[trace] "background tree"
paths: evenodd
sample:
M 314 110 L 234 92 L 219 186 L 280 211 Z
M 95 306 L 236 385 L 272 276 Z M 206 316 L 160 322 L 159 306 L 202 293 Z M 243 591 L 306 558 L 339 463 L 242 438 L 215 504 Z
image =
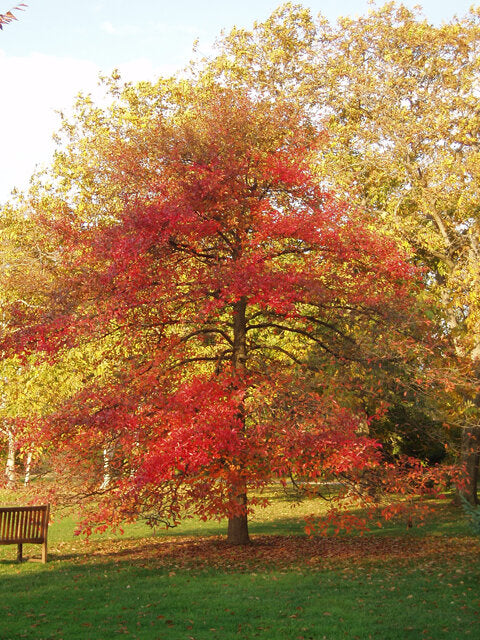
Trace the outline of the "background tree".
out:
M 217 77 L 228 84 L 275 98 L 280 95 L 310 112 L 312 119 L 324 122 L 330 142 L 316 158 L 316 170 L 324 181 L 342 192 L 352 194 L 358 204 L 373 210 L 386 229 L 412 248 L 415 262 L 425 267 L 425 280 L 440 309 L 438 335 L 447 334 L 456 346 L 457 367 L 465 372 L 463 390 L 458 395 L 455 416 L 450 416 L 462 429 L 462 458 L 467 468 L 466 496 L 476 502 L 480 440 L 478 386 L 478 367 L 480 351 L 478 254 L 479 250 L 478 168 L 479 120 L 476 91 L 479 74 L 478 41 L 480 24 L 478 9 L 474 9 L 465 17 L 437 27 L 402 5 L 390 3 L 359 18 L 341 18 L 335 26 L 321 17 L 315 22 L 307 9 L 287 4 L 252 31 L 235 29 L 218 44 L 218 55 L 197 69 L 198 76 Z
M 0 416 L 1 422 L 0 433 L 3 437 L 6 450 L 6 479 L 8 487 L 13 488 L 19 483 L 16 462 L 24 462 L 24 481 L 27 485 L 32 476 L 34 465 L 41 462 L 41 469 L 48 469 L 49 446 L 40 439 L 40 421 L 65 399 L 81 388 L 85 379 L 92 375 L 102 376 L 101 355 L 91 348 L 83 351 L 72 349 L 58 355 L 56 362 L 41 361 L 34 355 L 19 358 L 3 352 L 0 362 Z M 14 340 L 18 330 L 48 312 L 53 312 L 60 307 L 64 309 L 64 301 L 59 299 L 52 305 L 52 285 L 58 278 L 59 248 L 54 235 L 45 236 L 41 227 L 33 218 L 33 211 L 25 199 L 19 197 L 11 203 L 0 208 L 0 303 L 1 323 L 0 328 L 2 340 Z M 46 195 L 44 205 L 49 199 Z
M 40 306 L 42 284 L 46 282 L 47 272 L 36 248 L 36 241 L 38 237 L 31 222 L 13 207 L 5 206 L 0 211 L 0 236 L 1 240 L 0 259 L 0 292 L 1 334 L 3 338 L 16 330 L 11 321 L 14 314 L 18 323 L 22 308 L 29 308 L 29 315 Z M 5 440 L 7 448 L 6 470 L 5 474 L 8 486 L 13 487 L 16 482 L 15 458 L 20 446 L 21 434 L 18 419 L 22 415 L 13 408 L 18 402 L 22 403 L 21 396 L 29 385 L 26 378 L 21 382 L 25 367 L 17 358 L 3 357 L 0 363 L 0 379 L 1 397 L 0 404 L 1 426 L 0 431 Z M 27 414 L 34 413 L 33 407 L 29 407 Z

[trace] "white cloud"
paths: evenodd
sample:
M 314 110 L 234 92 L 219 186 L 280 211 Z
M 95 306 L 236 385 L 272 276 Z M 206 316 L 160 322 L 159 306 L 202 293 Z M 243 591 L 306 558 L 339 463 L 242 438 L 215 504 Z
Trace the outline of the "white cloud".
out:
M 51 56 L 36 53 L 23 57 L 13 57 L 0 50 L 0 77 L 2 92 L 0 103 L 0 203 L 7 200 L 13 188 L 24 190 L 37 165 L 45 165 L 50 161 L 54 148 L 52 136 L 59 127 L 60 121 L 57 110 L 68 114 L 78 93 L 91 93 L 98 101 L 104 92 L 98 85 L 99 74 L 108 75 L 109 71 L 102 70 L 91 61 Z M 175 70 L 172 66 L 157 67 L 147 58 L 129 61 L 118 66 L 123 79 L 127 81 L 154 80 L 160 75 L 171 75 Z
M 156 31 L 164 33 L 169 32 L 185 34 L 189 36 L 197 37 L 202 34 L 205 34 L 205 31 L 199 27 L 187 24 L 169 25 L 162 23 L 155 23 L 154 27 Z
M 155 82 L 160 76 L 170 76 L 179 71 L 178 66 L 172 63 L 159 66 L 154 64 L 150 58 L 139 58 L 121 63 L 117 67 L 123 80 L 126 81 L 135 82 L 143 80 Z
M 152 35 L 166 35 L 183 34 L 192 37 L 197 37 L 205 32 L 196 26 L 188 24 L 180 24 L 174 25 L 161 22 L 153 22 L 144 27 L 133 24 L 123 24 L 115 25 L 109 21 L 105 21 L 100 24 L 100 29 L 104 32 L 110 35 L 123 37 L 143 35 L 143 36 Z
M 101 25 L 101 30 L 105 32 L 110 35 L 123 37 L 130 36 L 136 36 L 142 34 L 142 30 L 139 26 L 129 24 L 116 26 L 108 21 L 104 21 Z
M 7 198 L 13 187 L 24 189 L 37 164 L 48 162 L 53 150 L 52 134 L 59 127 L 59 118 L 55 110 L 68 110 L 73 103 L 75 95 L 80 91 L 95 91 L 99 70 L 93 62 L 58 58 L 36 53 L 23 57 L 10 57 L 0 50 L 0 75 L 2 86 L 2 98 L 0 105 L 1 138 L 0 143 L 0 202 Z

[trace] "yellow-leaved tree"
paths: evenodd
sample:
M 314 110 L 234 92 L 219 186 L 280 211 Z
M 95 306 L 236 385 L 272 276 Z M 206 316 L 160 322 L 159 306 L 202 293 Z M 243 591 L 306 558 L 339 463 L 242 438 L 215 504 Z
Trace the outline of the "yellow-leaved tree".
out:
M 270 18 L 250 31 L 235 29 L 218 43 L 217 53 L 194 70 L 201 77 L 217 77 L 223 82 L 275 99 L 280 95 L 315 120 L 323 121 L 328 133 L 328 143 L 314 159 L 320 180 L 354 196 L 359 204 L 375 211 L 386 229 L 404 242 L 412 250 L 412 259 L 425 266 L 425 280 L 441 313 L 436 318 L 439 336 L 449 336 L 456 353 L 456 365 L 465 371 L 464 385 L 459 388 L 451 421 L 462 429 L 461 457 L 467 469 L 464 493 L 471 502 L 476 502 L 480 451 L 480 397 L 476 392 L 480 379 L 480 192 L 480 112 L 478 105 L 480 70 L 478 43 L 480 36 L 480 9 L 473 9 L 464 17 L 436 26 L 428 22 L 418 10 L 411 10 L 400 4 L 390 3 L 358 18 L 343 18 L 333 25 L 323 18 L 314 19 L 308 9 L 289 3 L 278 9 Z
M 28 485 L 30 480 L 37 471 L 43 473 L 49 469 L 49 459 L 52 454 L 45 439 L 40 437 L 41 423 L 45 416 L 52 413 L 66 399 L 83 387 L 91 377 L 111 375 L 104 363 L 103 349 L 107 348 L 104 341 L 67 350 L 54 362 L 46 358 L 40 359 L 27 349 L 21 357 L 0 352 L 0 447 L 5 456 L 5 485 L 10 489 L 18 488 L 20 479 L 19 463 L 23 464 L 24 484 Z M 45 184 L 40 190 L 37 184 L 25 198 L 20 196 L 0 209 L 0 337 L 6 341 L 22 328 L 34 325 L 47 307 L 52 314 L 59 308 L 66 309 L 70 303 L 67 292 L 52 305 L 51 289 L 64 275 L 59 267 L 59 258 L 63 248 L 54 235 L 47 239 L 33 216 L 33 211 L 55 210 L 58 206 Z M 108 443 L 104 442 L 104 452 L 99 449 L 99 458 L 105 457 L 104 476 L 97 479 L 97 484 L 100 488 L 108 474 Z M 75 483 L 67 477 L 67 485 L 71 491 Z M 4 479 L 0 473 L 0 483 Z

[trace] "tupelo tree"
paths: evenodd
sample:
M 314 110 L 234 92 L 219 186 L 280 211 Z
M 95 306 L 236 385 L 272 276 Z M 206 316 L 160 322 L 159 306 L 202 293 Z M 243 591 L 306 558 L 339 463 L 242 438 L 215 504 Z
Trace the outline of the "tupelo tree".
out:
M 249 543 L 247 516 L 251 505 L 262 503 L 261 490 L 272 478 L 299 477 L 309 482 L 344 474 L 353 477 L 380 464 L 379 444 L 368 436 L 368 417 L 353 400 L 365 373 L 385 362 L 411 358 L 415 348 L 406 326 L 414 314 L 415 273 L 393 241 L 375 231 L 372 219 L 320 187 L 308 166 L 312 148 L 318 153 L 324 135 L 286 103 L 257 99 L 213 85 L 162 80 L 158 85 L 127 86 L 104 113 L 85 99 L 79 105 L 77 123 L 64 125 L 71 141 L 57 157 L 57 172 L 62 178 L 55 197 L 36 202 L 39 220 L 59 242 L 59 277 L 47 314 L 22 315 L 21 327 L 15 334 L 16 350 L 45 351 L 53 358 L 71 348 L 93 343 L 104 364 L 102 375 L 85 376 L 84 387 L 45 422 L 44 435 L 55 447 L 57 465 L 75 469 L 70 488 L 94 499 L 95 507 L 83 524 L 84 530 L 143 515 L 152 523 L 174 524 L 193 513 L 203 519 L 228 517 L 228 541 L 233 544 Z

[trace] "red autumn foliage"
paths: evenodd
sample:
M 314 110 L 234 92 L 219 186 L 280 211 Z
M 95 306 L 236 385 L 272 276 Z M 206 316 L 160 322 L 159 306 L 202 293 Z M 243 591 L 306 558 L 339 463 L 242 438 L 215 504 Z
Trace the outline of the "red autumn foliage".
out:
M 175 523 L 185 514 L 209 518 L 230 517 L 229 541 L 239 543 L 248 541 L 246 491 L 259 490 L 274 477 L 294 476 L 310 482 L 347 474 L 352 480 L 381 465 L 380 444 L 368 437 L 368 418 L 351 399 L 369 370 L 410 351 L 412 342 L 405 327 L 413 313 L 416 273 L 392 240 L 375 232 L 368 217 L 319 187 L 308 166 L 308 128 L 277 107 L 255 104 L 246 98 L 218 89 L 211 100 L 191 104 L 196 117 L 180 126 L 172 115 L 152 126 L 153 159 L 149 158 L 148 183 L 135 193 L 125 191 L 121 213 L 86 223 L 60 210 L 42 223 L 60 238 L 63 276 L 53 293 L 51 306 L 43 317 L 16 314 L 24 328 L 14 333 L 15 349 L 55 354 L 75 345 L 100 344 L 111 373 L 89 383 L 45 424 L 45 436 L 55 447 L 58 467 L 76 470 L 68 487 L 95 499 L 95 511 L 84 527 L 88 531 L 92 521 L 114 524 L 142 513 L 153 523 Z M 145 161 L 128 142 L 128 135 L 105 152 L 112 180 L 122 181 L 125 175 L 145 175 Z M 261 131 L 274 119 L 284 134 L 265 142 Z

